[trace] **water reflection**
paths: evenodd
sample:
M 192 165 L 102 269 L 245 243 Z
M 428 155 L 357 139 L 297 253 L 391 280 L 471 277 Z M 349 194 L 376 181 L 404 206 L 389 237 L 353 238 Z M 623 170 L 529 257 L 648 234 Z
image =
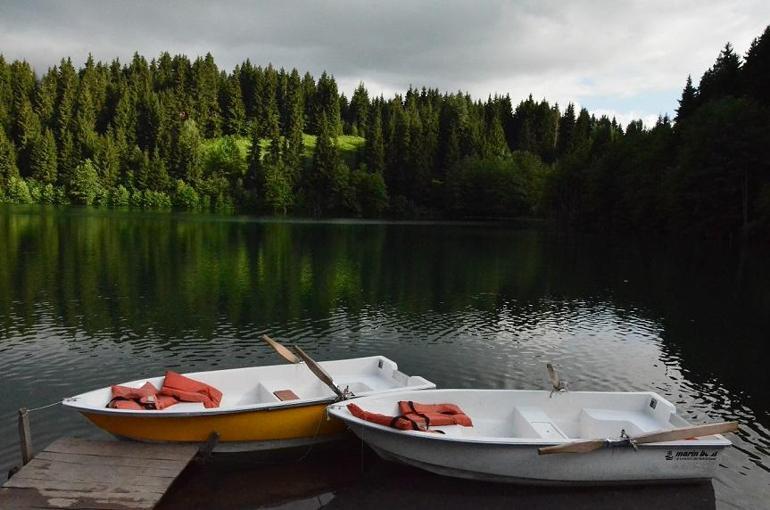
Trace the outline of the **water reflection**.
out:
M 487 483 L 443 477 L 408 467 L 382 461 L 371 450 L 359 448 L 352 440 L 350 445 L 337 447 L 333 453 L 328 451 L 314 453 L 300 462 L 294 462 L 295 457 L 287 456 L 283 462 L 273 459 L 260 465 L 254 462 L 229 459 L 195 467 L 186 472 L 161 504 L 159 510 L 169 510 L 218 508 L 224 510 L 268 507 L 286 509 L 354 509 L 391 510 L 395 508 L 412 508 L 458 510 L 476 508 L 508 510 L 512 508 L 575 509 L 607 510 L 690 509 L 706 510 L 715 508 L 716 502 L 712 485 L 708 483 L 646 486 L 590 487 L 542 487 Z
M 36 406 L 91 388 L 172 369 L 190 370 L 278 363 L 278 359 L 257 340 L 264 331 L 298 344 L 320 359 L 382 354 L 397 360 L 404 371 L 422 375 L 445 387 L 539 388 L 547 385 L 543 362 L 554 360 L 572 389 L 615 390 L 653 389 L 673 401 L 693 420 L 738 419 L 745 424 L 715 483 L 717 503 L 753 508 L 770 498 L 770 396 L 763 364 L 770 354 L 770 271 L 765 254 L 699 244 L 570 236 L 547 231 L 496 225 L 270 222 L 206 216 L 16 208 L 0 208 L 0 467 L 5 471 L 17 459 L 14 415 L 18 406 Z M 41 445 L 63 434 L 97 435 L 78 417 L 53 408 L 32 416 L 36 441 Z M 358 481 L 347 491 L 361 490 Z

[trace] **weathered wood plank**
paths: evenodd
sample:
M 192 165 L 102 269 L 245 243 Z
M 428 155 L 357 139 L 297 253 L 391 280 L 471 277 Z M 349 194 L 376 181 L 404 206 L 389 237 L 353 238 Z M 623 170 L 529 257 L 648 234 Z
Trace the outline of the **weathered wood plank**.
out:
M 170 469 L 179 471 L 188 464 L 188 460 L 176 460 L 154 459 L 127 457 L 102 457 L 93 455 L 70 453 L 64 453 L 48 451 L 44 450 L 36 455 L 35 459 L 45 460 L 65 464 L 82 464 L 108 466 L 118 466 L 157 469 Z
M 163 477 L 143 476 L 134 472 L 130 474 L 103 469 L 103 476 L 95 476 L 90 473 L 64 469 L 53 471 L 30 468 L 30 470 L 23 470 L 9 480 L 7 486 L 39 487 L 41 483 L 53 482 L 60 483 L 78 483 L 84 486 L 99 484 L 112 487 L 119 491 L 134 487 L 152 487 L 161 490 L 170 485 L 175 477 Z
M 115 483 L 109 482 L 80 481 L 74 480 L 57 480 L 29 477 L 25 477 L 19 478 L 14 476 L 4 484 L 5 488 L 40 489 L 59 491 L 66 490 L 110 492 L 118 494 L 123 494 L 133 492 L 163 494 L 171 484 L 155 485 L 135 485 L 122 487 L 118 487 Z
M 122 478 L 126 479 L 139 477 L 156 478 L 160 479 L 167 478 L 174 478 L 179 473 L 180 469 L 156 468 L 140 468 L 129 466 L 113 466 L 82 464 L 62 464 L 55 461 L 51 461 L 35 458 L 28 465 L 28 469 L 24 469 L 24 473 L 39 473 L 44 476 L 57 478 L 61 475 L 83 480 L 94 479 L 103 479 L 107 473 L 118 479 Z
M 54 442 L 29 462 L 0 489 L 0 510 L 69 508 L 122 510 L 145 509 L 153 508 L 160 500 L 174 481 L 196 454 L 197 447 L 190 445 L 161 445 L 114 441 L 96 441 L 68 438 L 64 438 Z
M 164 460 L 190 460 L 197 452 L 197 445 L 174 445 L 156 444 L 122 441 L 105 441 L 85 440 L 74 438 L 62 438 L 45 447 L 45 451 L 61 453 L 74 453 L 84 455 L 90 455 L 106 457 L 118 457 L 141 458 Z
M 116 495 L 112 493 L 72 491 L 42 491 L 35 489 L 0 489 L 0 508 L 7 510 L 54 509 L 59 509 L 63 508 L 85 510 L 137 510 L 152 509 L 157 503 L 158 499 L 156 495 L 129 494 L 123 495 Z

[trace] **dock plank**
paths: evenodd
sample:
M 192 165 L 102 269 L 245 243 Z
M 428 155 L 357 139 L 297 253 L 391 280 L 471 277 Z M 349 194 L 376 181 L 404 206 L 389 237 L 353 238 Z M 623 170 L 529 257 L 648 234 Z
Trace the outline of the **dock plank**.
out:
M 154 508 L 175 480 L 197 453 L 195 445 L 163 445 L 137 443 L 125 441 L 104 441 L 62 438 L 49 445 L 0 488 L 0 508 L 4 510 L 52 509 L 57 508 L 127 510 Z
M 76 464 L 86 464 L 96 466 L 119 466 L 143 468 L 158 469 L 170 469 L 177 470 L 187 464 L 186 460 L 149 459 L 129 457 L 100 457 L 92 455 L 71 453 L 62 453 L 50 451 L 42 451 L 35 456 L 36 459 L 52 461 L 57 463 Z

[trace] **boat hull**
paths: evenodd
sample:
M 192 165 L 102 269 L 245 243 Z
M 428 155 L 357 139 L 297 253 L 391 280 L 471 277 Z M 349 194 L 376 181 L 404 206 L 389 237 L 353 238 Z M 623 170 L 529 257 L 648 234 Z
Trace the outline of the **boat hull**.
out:
M 474 421 L 472 426 L 433 426 L 430 431 L 398 430 L 380 422 L 365 421 L 361 416 L 352 414 L 346 402 L 329 405 L 328 413 L 345 421 L 349 429 L 386 459 L 394 460 L 440 474 L 471 479 L 514 483 L 585 484 L 645 483 L 704 480 L 714 477 L 721 452 L 731 444 L 726 438 L 716 435 L 674 441 L 639 444 L 636 449 L 620 441 L 615 446 L 584 453 L 539 454 L 539 448 L 595 438 L 641 437 L 646 434 L 690 425 L 678 415 L 674 405 L 653 392 L 571 392 L 552 394 L 548 391 L 528 390 L 446 390 L 400 392 L 362 398 L 355 402 L 356 406 L 371 413 L 392 416 L 400 413 L 399 401 L 411 401 L 426 404 L 450 403 L 458 406 Z
M 99 413 L 83 413 L 91 422 L 113 435 L 138 441 L 196 443 L 205 442 L 214 431 L 218 434 L 220 443 L 269 443 L 274 446 L 282 443 L 291 446 L 337 437 L 345 431 L 345 426 L 340 420 L 327 417 L 325 410 L 328 403 L 312 404 L 286 408 L 248 411 L 235 413 L 215 414 L 208 416 L 130 416 Z M 250 448 L 259 449 L 257 445 L 250 445 Z
M 193 379 L 210 385 L 222 392 L 219 406 L 206 408 L 201 402 L 180 402 L 160 410 L 136 409 L 113 409 L 109 405 L 113 398 L 113 387 L 104 387 L 65 399 L 63 405 L 79 412 L 97 426 L 119 438 L 148 442 L 187 443 L 205 443 L 214 432 L 218 435 L 217 451 L 243 451 L 285 448 L 336 439 L 346 432 L 342 422 L 326 414 L 326 407 L 337 399 L 337 395 L 314 375 L 303 362 L 298 364 L 246 367 L 184 374 Z M 418 376 L 410 376 L 399 371 L 396 363 L 382 356 L 373 356 L 320 362 L 339 387 L 358 397 L 408 389 L 419 390 L 434 388 L 434 384 Z M 158 389 L 164 386 L 164 376 L 121 383 L 132 388 L 140 388 L 149 383 Z
M 587 485 L 689 482 L 713 478 L 722 447 L 658 447 L 640 446 L 637 452 L 631 448 L 608 449 L 587 454 L 538 455 L 537 448 L 543 445 L 470 444 L 443 441 L 439 450 L 432 441 L 413 436 L 350 425 L 350 429 L 368 444 L 384 459 L 399 462 L 442 475 L 469 479 L 509 483 L 563 485 Z

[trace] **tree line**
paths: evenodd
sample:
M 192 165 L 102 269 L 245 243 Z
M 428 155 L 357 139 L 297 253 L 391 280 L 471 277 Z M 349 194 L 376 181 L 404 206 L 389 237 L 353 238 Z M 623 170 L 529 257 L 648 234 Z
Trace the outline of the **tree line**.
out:
M 135 53 L 130 63 L 87 61 L 79 70 L 66 58 L 38 78 L 28 62 L 0 60 L 0 201 L 23 203 L 79 204 L 117 207 L 233 210 L 258 213 L 384 217 L 489 217 L 548 216 L 578 227 L 666 232 L 683 231 L 725 237 L 770 226 L 770 171 L 766 157 L 770 103 L 770 32 L 766 29 L 741 59 L 728 44 L 696 85 L 688 78 L 674 122 L 663 116 L 649 129 L 637 120 L 624 127 L 611 118 L 529 97 L 514 106 L 509 95 L 477 100 L 464 93 L 412 88 L 391 98 L 372 97 L 361 83 L 349 98 L 339 91 L 334 77 L 325 72 L 317 79 L 309 73 L 256 66 L 247 60 L 229 73 L 218 68 L 211 54 L 194 59 L 165 53 L 150 61 Z

